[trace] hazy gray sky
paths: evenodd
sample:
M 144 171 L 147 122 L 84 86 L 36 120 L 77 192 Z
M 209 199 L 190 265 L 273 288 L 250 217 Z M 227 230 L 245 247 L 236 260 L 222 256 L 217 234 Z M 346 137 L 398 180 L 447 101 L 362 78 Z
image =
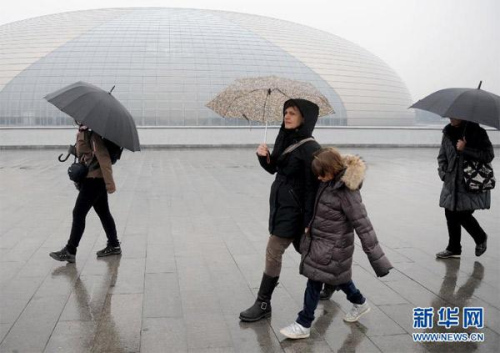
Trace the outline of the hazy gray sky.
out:
M 479 81 L 483 80 L 482 88 L 500 95 L 500 1 L 496 0 L 304 0 L 237 0 L 99 0 L 14 0 L 3 3 L 0 15 L 0 25 L 33 17 L 68 11 L 117 7 L 182 7 L 233 11 L 267 16 L 300 23 L 332 33 L 360 45 L 385 61 L 399 74 L 407 85 L 415 101 L 438 89 L 450 87 L 476 87 Z

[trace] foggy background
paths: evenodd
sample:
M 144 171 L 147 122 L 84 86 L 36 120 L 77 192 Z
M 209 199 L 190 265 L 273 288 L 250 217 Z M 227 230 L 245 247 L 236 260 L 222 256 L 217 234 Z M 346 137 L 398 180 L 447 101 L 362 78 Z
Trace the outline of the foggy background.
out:
M 483 81 L 482 88 L 500 96 L 500 1 L 494 0 L 354 0 L 349 2 L 336 0 L 310 0 L 304 1 L 262 0 L 241 1 L 219 0 L 172 0 L 168 1 L 152 0 L 81 0 L 62 2 L 58 0 L 18 0 L 4 5 L 0 14 L 0 25 L 33 17 L 69 11 L 119 7 L 170 7 L 193 8 L 233 11 L 272 17 L 307 25 L 339 36 L 353 42 L 370 51 L 390 65 L 400 76 L 406 84 L 414 101 L 442 88 L 457 87 L 477 87 L 479 80 Z

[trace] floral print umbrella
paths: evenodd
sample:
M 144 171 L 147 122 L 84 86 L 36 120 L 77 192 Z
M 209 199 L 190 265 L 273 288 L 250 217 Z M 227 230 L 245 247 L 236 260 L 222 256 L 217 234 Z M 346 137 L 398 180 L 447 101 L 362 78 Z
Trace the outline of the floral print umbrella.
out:
M 227 118 L 243 118 L 247 120 L 262 122 L 266 124 L 266 132 L 268 122 L 282 121 L 283 117 L 283 106 L 286 101 L 290 99 L 306 99 L 319 106 L 319 117 L 335 113 L 328 100 L 318 89 L 308 82 L 303 82 L 275 76 L 262 76 L 264 77 L 245 78 L 237 80 L 222 91 L 206 105 L 209 108 L 221 116 Z

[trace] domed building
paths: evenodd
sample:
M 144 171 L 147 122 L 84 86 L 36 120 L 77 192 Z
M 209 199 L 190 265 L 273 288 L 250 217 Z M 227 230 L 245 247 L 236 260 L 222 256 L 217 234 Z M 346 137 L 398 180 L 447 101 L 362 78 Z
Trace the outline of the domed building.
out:
M 45 95 L 77 81 L 86 81 L 107 90 L 115 86 L 113 93 L 130 111 L 138 126 L 247 126 L 248 122 L 243 119 L 223 119 L 204 105 L 236 78 L 273 75 L 310 82 L 328 98 L 336 112 L 318 120 L 318 126 L 413 125 L 414 113 L 407 108 L 412 102 L 407 88 L 397 74 L 384 62 L 366 50 L 337 36 L 310 27 L 272 18 L 245 14 L 209 10 L 166 8 L 124 8 L 70 12 L 34 18 L 0 26 L 0 126 L 63 126 L 72 124 L 72 120 L 43 99 Z

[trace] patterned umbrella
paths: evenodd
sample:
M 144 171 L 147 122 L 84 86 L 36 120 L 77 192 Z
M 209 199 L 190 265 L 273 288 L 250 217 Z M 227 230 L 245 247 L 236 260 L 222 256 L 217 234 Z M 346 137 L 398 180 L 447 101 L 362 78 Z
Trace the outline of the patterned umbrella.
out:
M 283 117 L 283 106 L 286 101 L 290 99 L 306 99 L 318 105 L 319 109 L 319 117 L 334 113 L 334 111 L 328 100 L 319 90 L 309 83 L 273 76 L 265 76 L 263 77 L 245 78 L 237 80 L 226 88 L 207 104 L 205 105 L 221 116 L 227 118 L 243 118 L 247 120 L 262 122 L 266 124 L 266 135 L 267 133 L 267 123 L 275 121 L 282 121 Z

